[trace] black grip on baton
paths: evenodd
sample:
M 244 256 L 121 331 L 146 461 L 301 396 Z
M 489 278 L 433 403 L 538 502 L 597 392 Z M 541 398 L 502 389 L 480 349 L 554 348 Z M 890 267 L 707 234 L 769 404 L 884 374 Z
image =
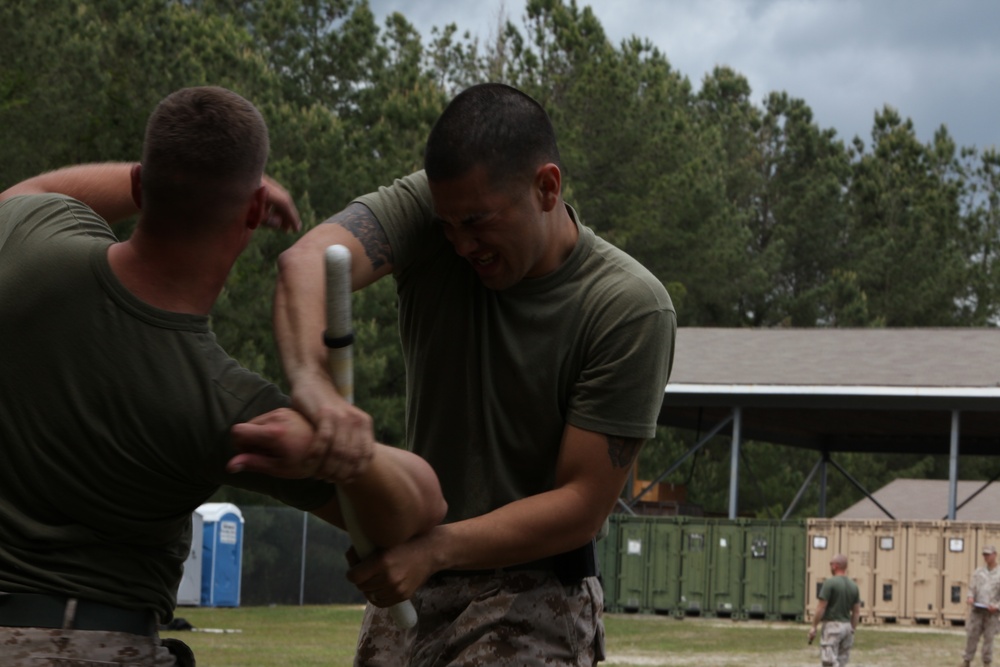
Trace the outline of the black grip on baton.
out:
M 336 337 L 330 336 L 328 332 L 324 331 L 323 336 L 323 341 L 326 347 L 333 349 L 343 348 L 353 344 L 355 336 L 353 330 L 342 336 Z

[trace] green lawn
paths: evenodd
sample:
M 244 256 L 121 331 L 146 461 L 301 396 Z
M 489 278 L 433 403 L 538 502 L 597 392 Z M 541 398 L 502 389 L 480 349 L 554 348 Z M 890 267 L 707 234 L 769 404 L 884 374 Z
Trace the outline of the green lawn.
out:
M 320 667 L 347 667 L 352 664 L 355 642 L 362 615 L 361 606 L 334 605 L 295 607 L 249 607 L 232 609 L 182 608 L 176 613 L 197 628 L 196 632 L 165 632 L 161 635 L 179 637 L 194 649 L 200 667 Z M 798 623 L 691 618 L 680 620 L 671 617 L 615 614 L 606 615 L 608 666 L 627 667 L 673 666 L 734 667 L 751 664 L 757 667 L 804 667 L 819 664 L 817 647 L 806 645 L 807 624 Z M 958 664 L 964 640 L 964 628 L 888 625 L 860 627 L 851 663 L 855 667 L 916 667 Z

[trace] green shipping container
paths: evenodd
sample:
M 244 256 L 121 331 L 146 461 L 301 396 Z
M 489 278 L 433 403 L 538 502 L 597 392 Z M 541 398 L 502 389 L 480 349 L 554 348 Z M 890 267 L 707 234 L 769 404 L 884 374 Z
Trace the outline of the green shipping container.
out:
M 708 593 L 709 583 L 708 571 L 710 562 L 709 557 L 711 549 L 711 523 L 705 519 L 694 519 L 687 517 L 680 517 L 681 539 L 680 562 L 680 600 L 675 615 L 680 616 L 688 614 L 699 615 L 705 612 L 710 601 Z
M 600 580 L 603 588 L 604 600 L 604 609 L 609 612 L 617 612 L 617 596 L 619 571 L 618 562 L 618 548 L 619 526 L 622 515 L 618 514 L 611 514 L 608 519 L 608 529 L 606 535 L 597 541 L 597 554 L 600 571 Z
M 650 565 L 649 574 L 649 605 L 652 612 L 662 614 L 671 614 L 677 612 L 680 607 L 680 557 L 682 534 L 680 522 L 674 517 L 660 517 L 650 523 L 649 537 L 650 547 L 648 557 Z
M 649 558 L 649 518 L 637 516 L 623 516 L 619 523 L 618 542 L 618 561 L 619 575 L 617 583 L 617 594 L 615 608 L 625 612 L 648 611 L 647 578 Z
M 807 543 L 807 529 L 804 521 L 786 521 L 777 524 L 775 531 L 775 546 L 773 550 L 776 560 L 773 595 L 773 618 L 801 621 L 805 618 Z
M 710 606 L 704 611 L 708 614 L 728 617 L 738 612 L 741 606 L 743 567 L 743 548 L 745 528 L 740 520 L 717 520 L 712 525 L 709 556 L 709 567 L 708 571 Z
M 742 549 L 744 569 L 741 602 L 738 615 L 741 618 L 763 618 L 773 613 L 774 604 L 773 595 L 777 564 L 776 546 L 776 536 L 777 526 L 775 522 L 763 520 L 743 520 L 744 538 Z

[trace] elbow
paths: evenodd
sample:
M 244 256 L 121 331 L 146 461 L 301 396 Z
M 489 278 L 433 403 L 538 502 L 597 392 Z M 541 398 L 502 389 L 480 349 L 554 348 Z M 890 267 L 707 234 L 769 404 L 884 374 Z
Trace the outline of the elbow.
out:
M 421 488 L 420 497 L 422 501 L 422 512 L 418 513 L 423 518 L 415 528 L 413 534 L 423 533 L 440 524 L 444 519 L 448 510 L 448 505 L 443 495 L 439 480 L 430 465 L 422 461 L 424 467 L 421 482 Z
M 428 521 L 421 532 L 429 530 L 443 521 L 447 513 L 448 507 L 447 503 L 439 491 L 438 496 L 433 502 L 428 515 Z
M 287 278 L 294 270 L 297 267 L 302 267 L 307 259 L 312 253 L 300 241 L 279 254 L 277 261 L 278 277 L 280 281 Z
M 447 504 L 439 494 L 437 498 L 426 499 L 420 506 L 418 511 L 403 520 L 383 524 L 375 528 L 369 538 L 377 547 L 385 549 L 403 543 L 418 535 L 426 532 L 441 523 L 447 513 Z
M 442 522 L 446 516 L 448 505 L 444 498 L 437 476 L 426 462 L 421 459 L 411 470 L 413 486 L 410 491 L 409 511 L 397 515 L 398 520 L 384 523 L 381 534 L 372 536 L 372 540 L 382 548 L 387 548 L 406 541 L 417 535 L 427 532 Z

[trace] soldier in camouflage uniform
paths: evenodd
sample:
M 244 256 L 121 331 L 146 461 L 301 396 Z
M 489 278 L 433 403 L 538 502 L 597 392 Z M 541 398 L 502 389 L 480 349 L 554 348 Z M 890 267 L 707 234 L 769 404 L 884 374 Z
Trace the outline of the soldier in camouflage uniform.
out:
M 830 567 L 832 576 L 824 580 L 818 596 L 819 601 L 808 636 L 810 644 L 815 640 L 818 624 L 822 621 L 822 631 L 820 636 L 821 664 L 825 667 L 844 667 L 848 664 L 860 613 L 860 598 L 858 586 L 853 580 L 846 576 L 847 558 L 840 553 L 831 558 Z
M 634 259 L 597 236 L 562 198 L 563 174 L 550 118 L 538 102 L 508 85 L 484 84 L 464 90 L 447 107 L 428 136 L 423 170 L 361 198 L 304 237 L 282 256 L 275 318 L 282 357 L 296 403 L 323 432 L 324 406 L 337 399 L 333 386 L 319 384 L 323 314 L 321 256 L 335 242 L 351 247 L 355 290 L 391 274 L 395 281 L 407 385 L 407 446 L 431 463 L 440 480 L 450 509 L 443 525 L 355 566 L 348 576 L 372 601 L 363 620 L 356 665 L 591 666 L 603 656 L 602 593 L 597 577 L 594 539 L 619 495 L 643 440 L 653 436 L 672 359 L 676 316 L 664 286 Z M 392 625 L 384 607 L 411 596 L 419 618 L 417 628 L 403 632 Z
M 971 578 L 967 600 L 970 610 L 966 625 L 967 641 L 961 667 L 969 667 L 975 655 L 980 639 L 982 639 L 981 657 L 984 665 L 991 665 L 994 639 L 1000 626 L 1000 616 L 997 611 L 1000 607 L 1000 570 L 997 566 L 997 551 L 995 546 L 989 545 L 982 550 L 986 565 L 977 569 Z

